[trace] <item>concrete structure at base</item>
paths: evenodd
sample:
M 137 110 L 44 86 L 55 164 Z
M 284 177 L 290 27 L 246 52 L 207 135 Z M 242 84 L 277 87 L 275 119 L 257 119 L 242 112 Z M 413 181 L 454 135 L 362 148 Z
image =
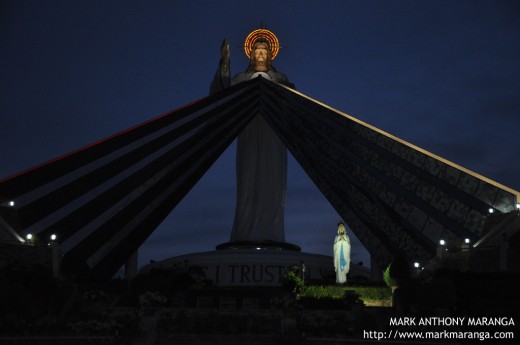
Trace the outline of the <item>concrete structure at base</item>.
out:
M 284 250 L 272 249 L 227 249 L 183 255 L 148 264 L 141 269 L 141 274 L 156 269 L 171 269 L 178 265 L 198 266 L 204 269 L 207 277 L 216 285 L 225 287 L 244 286 L 276 286 L 280 284 L 280 278 L 284 270 L 295 266 L 298 267 L 299 273 L 303 275 L 305 280 L 335 280 L 335 275 L 332 257 L 323 255 Z M 368 268 L 352 264 L 349 277 L 370 279 L 370 272 Z
M 480 249 L 503 238 L 503 224 L 491 222 L 491 215 L 504 215 L 508 218 L 516 217 L 519 211 L 520 192 L 512 189 L 427 151 L 283 85 L 263 78 L 256 78 L 232 86 L 188 105 L 33 168 L 0 180 L 0 240 L 27 246 L 25 239 L 30 234 L 42 241 L 56 233 L 63 258 L 63 266 L 82 267 L 99 277 L 109 278 L 134 256 L 138 249 L 180 202 L 233 141 L 256 116 L 261 116 L 271 128 L 371 255 L 371 266 L 383 269 L 398 255 L 423 266 L 435 258 L 440 239 L 448 246 L 459 246 L 468 240 L 472 249 Z M 520 232 L 515 222 L 509 222 L 505 240 L 510 248 Z M 324 233 L 323 238 L 330 238 L 331 233 Z
M 296 91 L 263 78 L 258 78 L 233 86 L 201 100 L 74 152 L 0 181 L 0 240 L 26 245 L 25 237 L 30 234 L 43 241 L 56 233 L 63 258 L 63 266 L 79 264 L 97 276 L 110 278 L 133 256 L 138 249 L 192 188 L 255 116 L 262 116 L 274 130 L 304 170 L 371 255 L 371 266 L 379 266 L 377 277 L 397 254 L 423 266 L 435 258 L 439 241 L 444 240 L 448 246 L 462 244 L 468 239 L 472 249 L 484 248 L 491 239 L 489 234 L 503 235 L 502 225 L 491 221 L 495 215 L 516 216 L 520 193 L 332 108 Z M 507 240 L 513 240 L 520 230 L 512 223 Z M 323 233 L 324 238 L 330 238 L 330 233 Z

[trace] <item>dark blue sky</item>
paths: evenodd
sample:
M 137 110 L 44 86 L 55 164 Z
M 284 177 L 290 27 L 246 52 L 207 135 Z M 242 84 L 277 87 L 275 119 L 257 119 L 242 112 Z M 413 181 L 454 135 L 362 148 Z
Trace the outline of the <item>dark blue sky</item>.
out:
M 520 148 L 518 144 L 520 119 L 520 2 L 467 0 L 397 1 L 279 1 L 165 1 L 31 1 L 3 1 L 0 6 L 0 177 L 7 176 L 88 144 L 205 96 L 218 63 L 220 42 L 226 37 L 232 44 L 232 69 L 235 74 L 246 68 L 247 60 L 240 46 L 248 33 L 263 23 L 278 36 L 284 47 L 275 61 L 276 68 L 286 74 L 300 92 L 443 157 L 512 188 L 520 190 Z M 232 146 L 143 246 L 140 255 L 140 263 L 191 252 L 211 250 L 218 244 L 228 240 L 233 218 L 235 198 L 234 151 Z M 291 161 L 286 209 L 286 239 L 301 246 L 307 252 L 330 254 L 338 216 L 297 164 Z M 353 259 L 367 261 L 367 254 L 359 244 L 353 247 Z

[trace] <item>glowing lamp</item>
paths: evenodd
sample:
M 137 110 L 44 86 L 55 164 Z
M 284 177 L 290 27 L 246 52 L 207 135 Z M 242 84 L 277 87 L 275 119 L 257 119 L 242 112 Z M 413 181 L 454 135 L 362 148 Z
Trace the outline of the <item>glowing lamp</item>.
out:
M 441 239 L 439 242 L 440 245 L 443 246 L 446 244 L 445 240 Z
M 30 241 L 33 237 L 33 235 L 29 233 L 29 234 L 26 235 L 26 239 Z
M 420 266 L 421 265 L 417 262 L 414 262 L 414 266 L 415 268 L 419 268 Z
M 55 234 L 51 234 L 50 236 L 50 240 L 53 241 L 55 241 L 57 239 L 57 235 Z
M 489 212 L 490 214 L 494 213 L 494 209 L 493 208 L 489 208 Z
M 10 207 L 14 207 L 15 203 L 15 202 L 11 200 L 11 202 L 10 200 L 8 204 Z
M 470 239 L 469 238 L 465 238 L 464 241 L 465 244 L 469 244 L 470 243 Z

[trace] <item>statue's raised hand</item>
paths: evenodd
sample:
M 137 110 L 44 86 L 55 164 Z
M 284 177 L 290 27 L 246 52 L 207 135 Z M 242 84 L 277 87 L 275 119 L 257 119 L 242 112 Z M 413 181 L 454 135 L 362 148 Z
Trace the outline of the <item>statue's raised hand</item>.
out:
M 225 62 L 229 62 L 230 58 L 230 47 L 229 42 L 225 39 L 224 39 L 221 45 L 221 56 L 223 61 Z

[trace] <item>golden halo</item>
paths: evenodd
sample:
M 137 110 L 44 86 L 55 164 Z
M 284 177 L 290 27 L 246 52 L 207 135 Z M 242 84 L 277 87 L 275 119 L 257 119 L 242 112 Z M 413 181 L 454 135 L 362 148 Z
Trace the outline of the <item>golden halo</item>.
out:
M 271 53 L 271 59 L 274 60 L 277 55 L 279 51 L 280 47 L 278 39 L 275 34 L 270 31 L 266 29 L 256 29 L 249 34 L 245 40 L 244 45 L 244 50 L 247 57 L 250 58 L 253 47 L 257 40 L 261 38 L 266 40 L 269 45 Z

